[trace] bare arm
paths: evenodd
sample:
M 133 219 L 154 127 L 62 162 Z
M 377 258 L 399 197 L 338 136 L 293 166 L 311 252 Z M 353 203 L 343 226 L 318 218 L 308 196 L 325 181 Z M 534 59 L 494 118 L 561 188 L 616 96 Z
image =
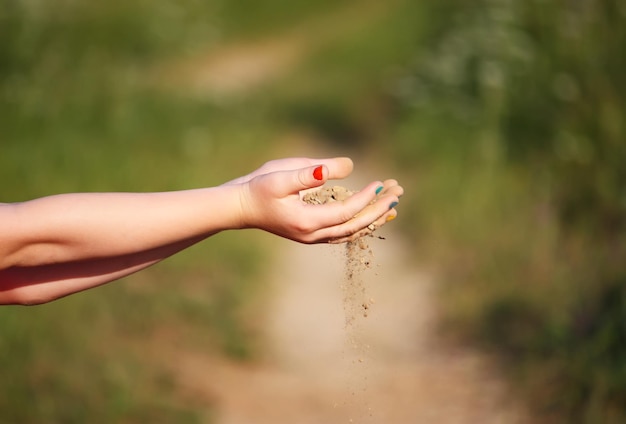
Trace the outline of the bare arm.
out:
M 240 214 L 236 187 L 220 187 L 216 188 L 157 193 L 88 193 L 56 195 L 21 203 L 0 206 L 0 232 L 2 236 L 0 247 L 0 269 L 12 266 L 36 266 L 117 256 L 148 250 L 193 237 L 206 237 L 221 230 L 238 227 Z
M 305 205 L 300 199 L 300 190 L 322 185 L 328 178 L 343 178 L 352 171 L 352 163 L 346 159 L 315 160 L 303 158 L 270 161 L 254 173 L 218 187 L 158 193 L 90 193 L 57 195 L 21 203 L 0 205 L 0 304 L 14 303 L 29 304 L 45 302 L 118 279 L 156 263 L 218 232 L 229 229 L 258 228 L 302 243 L 314 243 L 349 237 L 376 221 L 382 225 L 386 216 L 395 216 L 395 211 L 389 208 L 401 193 L 401 188 L 392 179 L 385 183 L 387 195 L 372 205 L 376 190 L 383 183 L 373 182 L 352 198 L 338 204 L 319 206 Z
M 217 187 L 217 188 L 158 193 L 97 193 L 67 194 L 47 197 L 27 202 L 0 206 L 0 303 L 42 303 L 118 279 L 158 262 L 223 229 L 238 227 L 240 214 L 236 187 Z

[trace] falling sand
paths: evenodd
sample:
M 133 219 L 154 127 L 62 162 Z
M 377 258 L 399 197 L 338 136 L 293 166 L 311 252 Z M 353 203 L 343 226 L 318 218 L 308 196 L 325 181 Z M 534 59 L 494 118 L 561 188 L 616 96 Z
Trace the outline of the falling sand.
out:
M 346 357 L 351 363 L 347 384 L 352 398 L 345 402 L 361 404 L 359 408 L 363 413 L 363 417 L 353 417 L 349 422 L 361 421 L 372 414 L 371 408 L 359 396 L 367 391 L 368 372 L 367 367 L 370 346 L 364 340 L 361 320 L 367 318 L 375 302 L 368 292 L 366 281 L 363 277 L 363 273 L 372 267 L 373 253 L 368 242 L 368 237 L 372 237 L 372 233 L 367 233 L 345 244 L 345 275 L 341 287 L 343 298 L 343 307 L 345 318 L 346 344 Z M 334 186 L 308 193 L 303 197 L 303 201 L 309 204 L 323 204 L 338 201 L 342 201 L 352 196 L 355 192 L 340 186 Z
M 371 232 L 346 243 L 346 259 L 345 280 L 342 284 L 342 289 L 344 297 L 343 301 L 346 323 L 346 329 L 349 330 L 357 324 L 356 320 L 360 317 L 367 318 L 369 311 L 375 301 L 368 296 L 367 288 L 362 277 L 362 273 L 372 266 L 373 254 L 367 241 L 367 237 L 372 237 Z M 345 200 L 354 194 L 355 192 L 340 186 L 333 186 L 308 193 L 303 196 L 303 201 L 309 204 L 323 204 L 332 202 Z

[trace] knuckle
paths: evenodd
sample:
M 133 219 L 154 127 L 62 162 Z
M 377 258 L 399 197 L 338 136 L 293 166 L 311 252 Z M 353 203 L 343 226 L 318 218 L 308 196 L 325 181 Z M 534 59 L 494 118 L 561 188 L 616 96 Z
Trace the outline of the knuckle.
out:
M 317 239 L 310 234 L 303 236 L 300 240 L 301 243 L 306 244 L 313 244 L 317 242 Z
M 298 172 L 295 177 L 297 186 L 306 187 L 309 185 L 307 179 L 303 173 L 304 172 Z
M 342 239 L 351 237 L 354 233 L 354 229 L 349 226 L 342 226 L 335 228 L 335 229 L 332 234 L 332 238 L 337 239 Z
M 296 232 L 300 234 L 306 235 L 311 233 L 315 230 L 315 226 L 313 224 L 310 220 L 300 220 L 293 223 L 293 227 Z
M 352 209 L 344 207 L 341 211 L 339 215 L 340 220 L 343 224 L 349 221 L 357 216 Z

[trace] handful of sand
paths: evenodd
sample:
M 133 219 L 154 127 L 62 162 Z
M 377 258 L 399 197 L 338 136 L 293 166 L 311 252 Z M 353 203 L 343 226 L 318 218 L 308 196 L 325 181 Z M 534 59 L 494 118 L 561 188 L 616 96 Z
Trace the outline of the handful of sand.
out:
M 316 191 L 308 193 L 303 196 L 303 202 L 311 204 L 323 204 L 336 201 L 341 201 L 345 200 L 354 194 L 355 192 L 341 186 L 335 186 L 331 187 L 326 187 Z

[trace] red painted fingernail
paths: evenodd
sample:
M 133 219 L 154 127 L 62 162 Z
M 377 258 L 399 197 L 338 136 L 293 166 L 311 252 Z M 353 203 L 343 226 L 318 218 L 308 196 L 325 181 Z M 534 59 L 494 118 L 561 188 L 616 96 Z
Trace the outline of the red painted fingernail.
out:
M 319 166 L 314 169 L 313 174 L 314 178 L 321 181 L 323 178 L 323 166 Z

